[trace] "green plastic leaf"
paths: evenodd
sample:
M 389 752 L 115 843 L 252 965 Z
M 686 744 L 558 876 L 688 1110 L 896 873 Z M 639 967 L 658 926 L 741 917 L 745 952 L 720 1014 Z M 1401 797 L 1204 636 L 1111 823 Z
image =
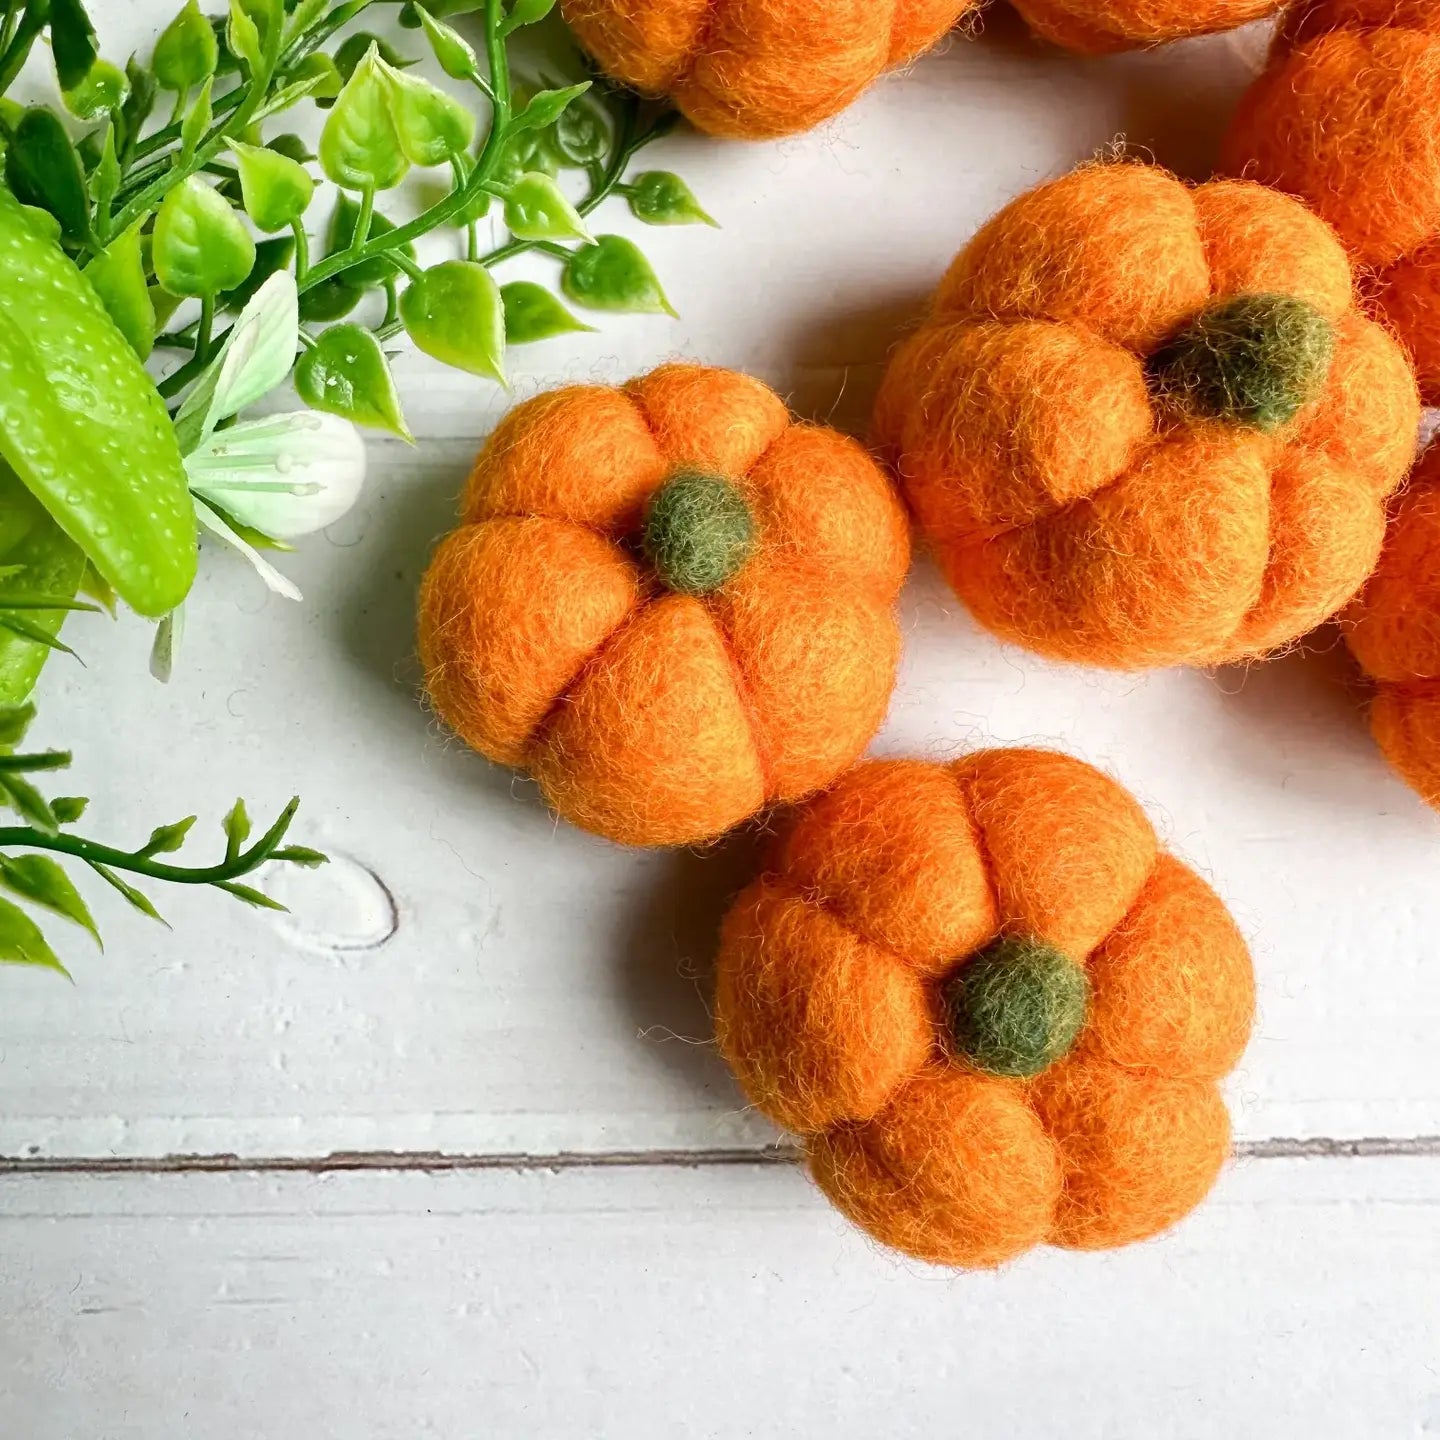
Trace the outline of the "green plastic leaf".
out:
M 455 368 L 506 384 L 504 368 L 505 332 L 504 306 L 498 286 L 486 268 L 476 262 L 448 261 L 427 270 L 409 285 L 400 298 L 400 317 L 408 333 L 421 351 Z
M 405 75 L 381 61 L 381 72 L 387 81 L 390 110 L 401 149 L 411 163 L 423 168 L 446 164 L 457 155 L 466 154 L 476 134 L 474 113 L 458 100 L 423 79 Z
M 148 840 L 139 853 L 146 857 L 161 854 L 178 852 L 183 846 L 190 831 L 196 822 L 197 816 L 190 816 L 168 825 L 163 825 L 153 830 Z
M 323 853 L 308 847 L 295 845 L 281 848 L 272 854 L 271 859 L 278 862 L 294 864 L 303 868 L 317 868 L 329 863 L 329 857 Z
M 107 125 L 100 159 L 91 178 L 90 188 L 98 219 L 98 227 L 102 232 L 108 231 L 111 206 L 122 179 L 121 170 L 115 147 L 115 127 L 113 123 Z
M 318 146 L 319 160 L 326 176 L 337 185 L 351 190 L 388 189 L 399 184 L 411 166 L 402 148 L 388 101 L 389 90 L 377 51 L 372 47 L 356 68 L 327 118 Z
M 89 204 L 81 161 L 58 117 L 43 107 L 30 107 L 14 130 L 5 157 L 5 177 L 16 200 L 49 212 L 58 220 L 65 235 L 81 240 L 90 233 Z
M 121 118 L 127 135 L 134 136 L 139 134 L 153 110 L 157 91 L 156 80 L 151 70 L 142 66 L 133 55 L 126 63 L 126 76 L 131 92 L 122 109 Z
M 50 25 L 52 48 L 57 77 L 62 91 L 73 89 L 88 74 L 98 55 L 97 37 L 82 0 L 50 0 Z
M 46 855 L 0 856 L 0 885 L 19 897 L 72 921 L 87 930 L 98 945 L 102 944 L 100 934 L 88 907 L 66 872 L 59 863 L 47 856 Z
M 21 617 L 7 610 L 6 601 L 26 590 L 36 590 L 73 601 L 87 567 L 82 550 L 65 534 L 4 461 L 0 459 L 0 560 L 11 573 L 0 579 L 0 615 L 22 620 L 30 635 L 0 626 L 0 703 L 10 715 L 28 699 L 52 650 L 52 644 L 67 618 L 67 608 L 30 609 Z M 0 746 L 19 742 L 0 733 Z
M 239 798 L 221 823 L 227 841 L 226 860 L 233 860 L 241 851 L 251 832 L 251 824 L 243 798 Z
M 195 101 L 186 114 L 181 126 L 181 158 L 188 161 L 194 154 L 213 124 L 212 79 L 207 77 L 203 83 Z
M 534 343 L 568 333 L 588 332 L 594 329 L 579 320 L 545 287 L 530 281 L 517 281 L 504 286 L 501 291 L 504 308 L 507 341 L 511 346 Z
M 538 173 L 553 177 L 557 176 L 562 168 L 563 158 L 555 147 L 552 130 L 522 132 L 514 137 L 504 149 L 493 177 L 495 183 L 502 187 L 512 185 L 525 174 Z
M 583 247 L 572 254 L 563 274 L 562 285 L 565 294 L 576 304 L 599 311 L 630 313 L 662 313 L 679 318 L 668 300 L 652 267 L 638 246 L 622 236 L 602 235 L 593 246 Z
M 255 265 L 250 274 L 240 286 L 221 293 L 217 302 L 220 309 L 227 312 L 240 312 L 247 306 L 264 284 L 275 274 L 288 268 L 295 252 L 295 242 L 293 236 L 287 234 L 257 242 Z
M 308 324 L 325 323 L 341 319 L 351 313 L 364 297 L 366 291 L 359 286 L 350 284 L 344 276 L 334 276 L 308 289 L 300 298 L 300 318 Z
M 292 107 L 306 97 L 323 92 L 334 94 L 339 94 L 338 73 L 333 77 L 324 73 L 313 73 L 283 87 L 271 95 L 255 112 L 254 127 L 258 127 L 261 121 Z M 332 78 L 335 83 L 332 90 Z
M 109 867 L 99 862 L 89 861 L 90 868 L 110 885 L 141 913 L 162 924 L 168 925 L 148 897 Z
M 637 176 L 628 189 L 629 205 L 635 216 L 650 225 L 681 225 L 698 223 L 718 227 L 716 222 L 699 204 L 691 189 L 677 174 L 661 171 L 649 171 Z
M 51 802 L 52 811 L 61 825 L 73 824 L 81 818 L 88 807 L 88 797 L 58 797 Z
M 548 15 L 554 8 L 558 0 L 514 0 L 509 14 L 500 26 L 500 35 L 506 36 L 521 27 L 537 23 Z
M 0 747 L 10 748 L 22 743 L 35 717 L 35 707 L 27 702 L 19 704 L 7 704 L 0 707 Z
M 197 0 L 188 0 L 184 7 L 167 26 L 157 41 L 152 60 L 152 69 L 159 86 L 164 90 L 183 93 L 215 74 L 219 56 L 219 49 L 214 30 L 199 8 Z
M 397 254 L 412 261 L 416 258 L 413 242 L 407 242 L 389 254 L 374 257 L 348 269 L 335 278 L 345 286 L 360 291 L 383 283 L 400 272 L 400 265 L 390 256 Z M 359 205 L 349 196 L 342 193 L 333 212 L 327 236 L 327 255 L 343 254 L 352 247 L 359 216 Z M 384 237 L 397 227 L 385 216 L 377 211 L 372 214 L 367 240 Z M 312 291 L 306 294 L 306 301 L 313 295 Z M 316 316 L 310 318 L 332 318 Z
M 32 919 L 17 906 L 6 900 L 0 900 L 0 963 L 22 964 L 53 970 L 69 978 L 69 973 L 46 941 L 42 932 Z
M 253 887 L 234 881 L 222 881 L 217 884 L 217 888 L 231 895 L 254 908 L 288 913 L 287 906 Z
M 158 683 L 169 684 L 173 675 L 184 630 L 184 607 L 178 607 L 175 611 L 161 619 L 157 625 L 149 659 L 149 668 L 152 676 Z
M 406 424 L 388 362 L 378 339 L 371 330 L 357 324 L 343 324 L 328 328 L 297 362 L 294 378 L 296 391 L 304 402 L 316 409 L 344 417 L 359 424 L 388 431 L 413 444 L 413 438 Z
M 141 239 L 142 220 L 111 242 L 104 252 L 93 260 L 84 273 L 117 326 L 139 358 L 144 361 L 152 353 L 156 330 L 156 315 L 145 272 Z
M 570 165 L 582 167 L 598 163 L 605 157 L 609 142 L 609 128 L 600 108 L 588 97 L 568 106 L 556 122 L 553 133 L 555 146 Z
M 169 191 L 156 218 L 152 244 L 152 264 L 159 283 L 172 294 L 193 297 L 212 296 L 240 285 L 250 274 L 256 259 L 255 240 L 221 195 L 194 175 Z
M 470 79 L 478 73 L 479 63 L 475 50 L 450 26 L 436 19 L 423 6 L 414 7 L 436 59 L 446 74 L 455 79 Z
M 303 165 L 313 162 L 317 158 L 300 135 L 287 132 L 276 136 L 266 142 L 265 148 Z
M 402 70 L 416 63 L 400 54 L 383 37 L 368 31 L 359 31 L 350 35 L 335 52 L 333 63 L 343 82 L 348 81 L 373 47 L 381 62 L 397 70 Z
M 321 108 L 328 108 L 339 95 L 347 78 L 341 74 L 333 59 L 323 53 L 317 52 L 306 57 L 291 73 L 292 85 L 308 85 L 308 93 L 312 95 Z
M 0 285 L 0 454 L 131 608 L 150 616 L 169 612 L 189 591 L 196 569 L 195 522 L 181 455 L 164 401 L 90 285 L 57 247 L 40 236 L 6 188 L 0 185 L 0 236 L 7 273 L 25 275 L 25 283 Z
M 580 215 L 549 176 L 537 172 L 521 176 L 508 190 L 504 204 L 504 216 L 507 227 L 515 238 L 530 241 L 578 239 L 592 244 L 592 239 Z
M 307 32 L 316 20 L 330 8 L 334 0 L 300 0 L 293 7 L 286 27 L 285 36 L 287 43 L 303 33 Z
M 54 834 L 58 830 L 59 822 L 49 804 L 36 788 L 19 775 L 0 773 L 0 803 L 5 803 L 18 812 L 30 825 L 46 834 Z
M 228 48 L 233 55 L 244 62 L 252 74 L 259 70 L 262 62 L 262 42 L 259 28 L 242 0 L 230 0 L 226 35 Z
M 555 123 L 573 101 L 591 88 L 589 81 L 568 87 L 540 91 L 512 121 L 513 130 L 520 131 L 531 129 L 544 129 Z
M 232 141 L 230 147 L 237 159 L 244 209 L 259 229 L 268 233 L 286 229 L 306 211 L 313 197 L 314 181 L 302 165 L 268 148 L 260 148 Z
M 129 83 L 123 71 L 108 61 L 98 58 L 77 85 L 64 92 L 63 97 L 66 107 L 71 114 L 82 120 L 89 120 L 120 110 L 129 94 Z

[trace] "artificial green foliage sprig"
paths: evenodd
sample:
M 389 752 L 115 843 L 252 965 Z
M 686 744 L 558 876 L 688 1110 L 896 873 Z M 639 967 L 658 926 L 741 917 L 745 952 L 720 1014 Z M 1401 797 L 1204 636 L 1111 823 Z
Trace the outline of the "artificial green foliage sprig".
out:
M 149 918 L 164 922 L 154 903 L 128 876 L 170 884 L 212 887 L 258 909 L 285 910 L 285 906 L 243 881 L 269 861 L 312 867 L 327 863 L 324 854 L 285 841 L 299 804 L 294 798 L 259 838 L 250 844 L 251 824 L 243 801 L 238 801 L 221 823 L 226 845 L 221 860 L 208 866 L 192 867 L 161 859 L 182 849 L 196 820 L 193 816 L 155 828 L 144 843 L 129 850 L 79 836 L 70 828 L 83 817 L 88 801 L 81 797 L 45 798 L 32 777 L 68 768 L 72 757 L 66 751 L 17 752 L 35 715 L 32 705 L 0 709 L 0 806 L 14 811 L 24 824 L 0 825 L 0 889 L 16 899 L 0 898 L 0 963 L 33 965 L 69 974 L 32 912 L 35 908 L 74 922 L 100 943 L 100 932 L 90 908 L 57 856 L 81 863 Z

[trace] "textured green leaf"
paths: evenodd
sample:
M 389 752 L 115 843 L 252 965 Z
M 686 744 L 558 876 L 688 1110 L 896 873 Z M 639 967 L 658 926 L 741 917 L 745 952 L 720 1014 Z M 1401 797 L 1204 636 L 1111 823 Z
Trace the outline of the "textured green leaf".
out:
M 587 326 L 576 317 L 545 287 L 530 281 L 518 281 L 505 285 L 501 291 L 504 308 L 507 342 L 513 346 L 538 342 L 564 334 L 591 331 L 593 327 Z
M 575 304 L 601 311 L 640 313 L 661 313 L 676 316 L 653 269 L 641 250 L 631 240 L 615 235 L 599 236 L 596 245 L 583 247 L 572 254 L 561 279 L 564 292 Z
M 79 83 L 62 94 L 67 110 L 78 119 L 89 120 L 120 110 L 129 94 L 129 83 L 124 72 L 108 61 L 97 59 Z
M 411 166 L 402 148 L 388 101 L 388 91 L 377 51 L 373 47 L 355 69 L 327 117 L 318 148 L 319 160 L 326 176 L 337 185 L 351 190 L 388 189 L 399 184 Z
M 262 61 L 262 43 L 260 31 L 255 21 L 248 12 L 243 0 L 230 0 L 229 12 L 226 32 L 227 46 L 231 54 L 243 61 L 252 73 L 258 70 Z
M 156 314 L 146 277 L 142 252 L 141 233 L 142 221 L 110 242 L 105 251 L 93 260 L 86 270 L 85 275 L 118 328 L 141 360 L 147 359 L 152 352 L 156 331 Z
M 509 187 L 505 197 L 504 214 L 507 227 L 515 238 L 529 241 L 577 239 L 588 242 L 592 240 L 583 219 L 552 178 L 540 173 L 524 174 Z
M 591 88 L 590 82 L 583 82 L 569 87 L 540 91 L 512 121 L 513 128 L 518 131 L 547 128 L 556 122 L 572 102 Z
M 256 147 L 232 141 L 230 147 L 237 159 L 244 209 L 259 229 L 266 232 L 276 232 L 287 228 L 304 214 L 314 195 L 314 181 L 301 164 L 267 147 Z
M 178 852 L 182 848 L 189 833 L 196 822 L 197 816 L 189 816 L 177 822 L 155 828 L 139 853 L 145 856 Z
M 5 156 L 5 176 L 13 195 L 23 204 L 38 207 L 57 218 L 65 234 L 80 240 L 90 233 L 89 204 L 81 161 L 61 121 L 50 110 L 31 106 L 14 129 Z
M 213 124 L 212 79 L 207 77 L 203 83 L 194 103 L 185 114 L 181 129 L 181 156 L 187 160 L 193 156 Z
M 716 222 L 700 205 L 690 188 L 677 174 L 661 171 L 650 171 L 637 176 L 628 188 L 628 199 L 632 212 L 645 223 L 653 225 L 681 225 L 698 223 L 718 227 Z
M 589 96 L 570 104 L 555 123 L 553 134 L 556 147 L 570 165 L 583 167 L 597 163 L 605 157 L 609 141 L 609 128 L 601 109 Z
M 381 65 L 387 85 L 390 110 L 401 149 L 411 163 L 422 168 L 448 164 L 455 156 L 467 154 L 475 133 L 475 116 L 466 105 L 423 79 L 404 75 L 392 67 Z
M 329 857 L 323 853 L 308 847 L 298 846 L 289 846 L 276 850 L 270 858 L 275 861 L 294 864 L 303 868 L 317 868 L 329 863 Z
M 418 5 L 414 7 L 438 62 L 446 74 L 456 79 L 469 79 L 478 73 L 479 62 L 475 50 L 450 26 L 436 19 L 424 8 Z
M 157 279 L 168 292 L 182 296 L 212 296 L 240 285 L 250 275 L 256 260 L 255 240 L 221 195 L 193 175 L 167 193 L 156 219 L 152 244 L 152 262 Z
M 388 361 L 374 332 L 358 324 L 342 324 L 327 329 L 299 359 L 293 380 L 298 394 L 312 408 L 341 416 L 362 425 L 387 430 L 408 441 L 414 440 L 406 426 Z
M 70 920 L 86 929 L 103 949 L 99 931 L 85 902 L 62 866 L 50 857 L 41 855 L 0 856 L 0 884 L 14 894 Z
M 57 797 L 51 803 L 52 811 L 61 825 L 73 824 L 82 817 L 89 804 L 88 797 Z
M 505 383 L 504 363 L 505 333 L 504 305 L 497 284 L 484 265 L 465 261 L 448 261 L 427 270 L 409 285 L 400 298 L 400 316 L 408 332 L 420 350 L 453 367 Z
M 153 51 L 152 68 L 159 86 L 165 90 L 182 93 L 201 83 L 215 73 L 219 57 L 219 49 L 214 30 L 201 12 L 196 0 L 187 0 L 186 4 L 161 34 Z
M 53 970 L 68 977 L 69 973 L 46 941 L 38 925 L 20 908 L 8 901 L 0 899 L 0 963 L 24 964 Z
M 62 91 L 71 89 L 80 83 L 90 70 L 98 55 L 98 44 L 95 31 L 82 0 L 50 0 L 50 25 L 52 49 L 57 77 Z

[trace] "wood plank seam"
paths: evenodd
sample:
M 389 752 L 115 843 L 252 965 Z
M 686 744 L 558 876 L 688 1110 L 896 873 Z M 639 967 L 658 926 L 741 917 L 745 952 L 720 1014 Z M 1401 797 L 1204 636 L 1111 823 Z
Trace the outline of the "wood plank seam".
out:
M 455 1154 L 395 1151 L 338 1152 L 322 1157 L 245 1157 L 233 1154 L 180 1154 L 157 1157 L 0 1158 L 0 1175 L 146 1175 L 228 1173 L 256 1174 L 374 1172 L 565 1171 L 595 1169 L 697 1168 L 799 1164 L 802 1157 L 798 1146 L 778 1145 L 760 1148 L 580 1151 L 537 1153 Z M 1365 1159 L 1379 1157 L 1440 1157 L 1440 1136 L 1351 1138 L 1273 1138 L 1236 1144 L 1234 1159 Z

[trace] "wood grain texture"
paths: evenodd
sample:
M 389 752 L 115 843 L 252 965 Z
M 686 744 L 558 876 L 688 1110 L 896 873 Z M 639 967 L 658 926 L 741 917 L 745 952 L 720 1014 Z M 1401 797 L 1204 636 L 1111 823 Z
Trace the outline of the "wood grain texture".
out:
M 1440 1381 L 1434 1368 L 1440 1169 L 1432 1161 L 1257 1161 L 1232 1171 L 1209 1207 L 1165 1241 L 1100 1257 L 1042 1252 L 996 1275 L 952 1276 L 882 1256 L 829 1212 L 798 1170 L 747 1167 L 518 1174 L 0 1181 L 0 1253 L 5 1254 L 7 1342 L 0 1350 L 0 1390 L 7 1418 L 27 1440 L 282 1437 L 406 1440 L 419 1436 L 627 1437 L 924 1437 L 948 1433 L 1028 1440 L 1275 1435 L 1420 1437 L 1440 1428 Z

